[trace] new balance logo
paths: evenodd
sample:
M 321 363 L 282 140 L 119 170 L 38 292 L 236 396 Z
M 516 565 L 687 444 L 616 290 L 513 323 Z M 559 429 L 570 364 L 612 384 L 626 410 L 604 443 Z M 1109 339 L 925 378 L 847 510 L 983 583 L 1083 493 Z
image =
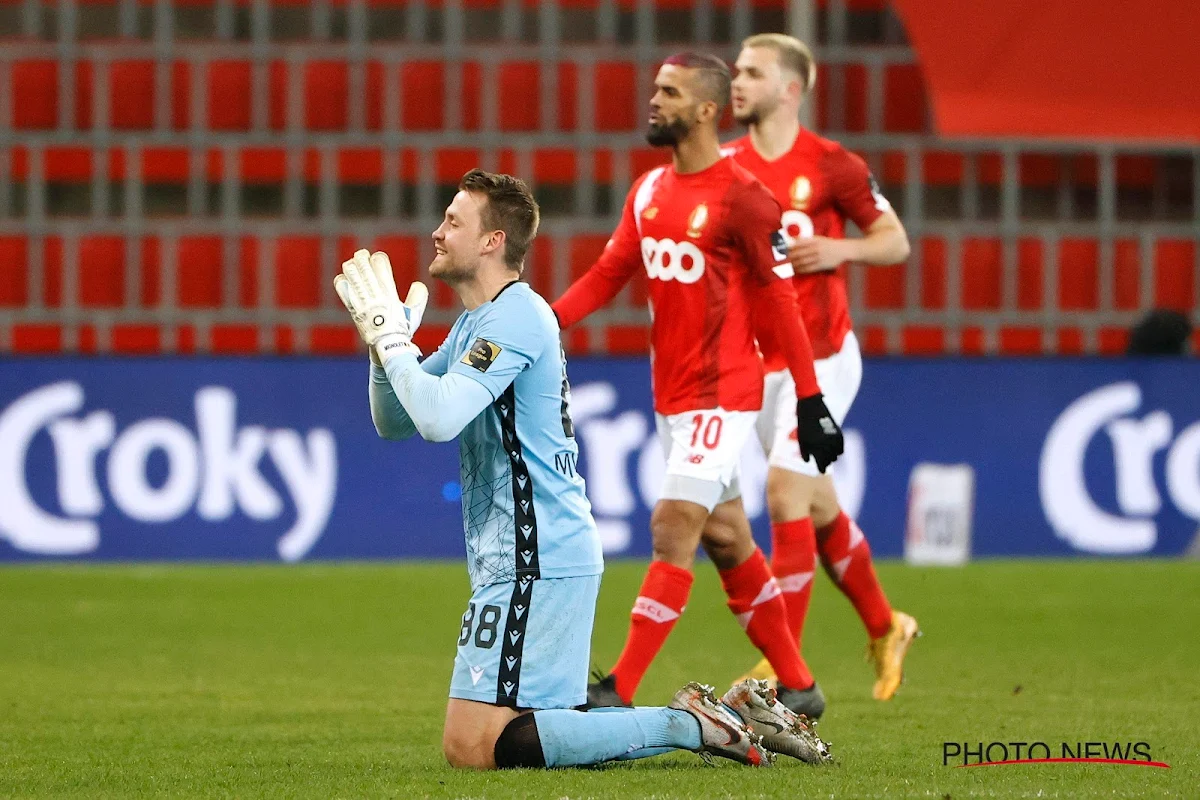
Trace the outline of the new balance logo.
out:
M 660 602 L 651 598 L 638 596 L 631 614 L 644 616 L 655 622 L 661 623 L 673 621 L 680 617 L 680 613 Z

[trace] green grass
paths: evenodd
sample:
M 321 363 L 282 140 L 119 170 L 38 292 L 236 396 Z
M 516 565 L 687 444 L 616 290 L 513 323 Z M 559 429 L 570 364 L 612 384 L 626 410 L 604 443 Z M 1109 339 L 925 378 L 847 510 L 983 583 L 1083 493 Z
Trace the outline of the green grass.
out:
M 1200 789 L 1200 565 L 1195 562 L 983 562 L 961 569 L 931 570 L 884 563 L 879 571 L 895 605 L 917 615 L 926 633 L 910 654 L 907 682 L 893 703 L 872 702 L 864 634 L 849 605 L 821 576 L 806 633 L 806 654 L 830 701 L 821 733 L 834 742 L 836 765 L 815 769 L 793 762 L 770 771 L 706 765 L 690 753 L 587 770 L 479 774 L 454 772 L 440 758 L 440 732 L 454 645 L 468 589 L 460 564 L 402 565 L 11 567 L 0 570 L 0 796 L 579 797 L 1198 797 Z M 695 678 L 723 686 L 757 657 L 726 609 L 712 567 L 700 564 L 690 606 L 644 684 L 638 702 L 663 704 L 684 681 Z M 942 741 L 1047 741 L 1089 741 L 1145 741 L 1173 769 L 1075 764 L 954 769 L 942 765 Z M 607 667 L 619 651 L 643 564 L 610 564 L 600 602 L 593 660 Z

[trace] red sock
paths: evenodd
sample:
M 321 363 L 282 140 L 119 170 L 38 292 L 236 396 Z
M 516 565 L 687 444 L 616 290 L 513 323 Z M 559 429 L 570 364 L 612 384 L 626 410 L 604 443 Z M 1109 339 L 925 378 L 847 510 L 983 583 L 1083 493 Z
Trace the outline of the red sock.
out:
M 811 518 L 772 523 L 772 556 L 771 569 L 779 584 L 788 612 L 789 627 L 799 648 L 810 599 L 816 559 L 816 534 Z
M 616 680 L 616 691 L 627 702 L 631 703 L 640 682 L 685 608 L 693 581 L 693 575 L 689 570 L 661 561 L 652 561 L 631 614 L 630 630 L 623 650 L 612 672 Z
M 829 576 L 853 604 L 872 639 L 885 635 L 891 627 L 892 611 L 874 570 L 867 541 L 856 524 L 841 512 L 831 525 L 818 531 L 817 545 L 822 564 Z
M 781 684 L 789 688 L 806 689 L 814 683 L 813 678 L 788 632 L 788 608 L 781 595 L 778 583 L 770 571 L 765 556 L 759 548 L 746 561 L 732 569 L 720 571 L 722 585 L 729 599 L 728 604 L 750 639 L 772 665 Z

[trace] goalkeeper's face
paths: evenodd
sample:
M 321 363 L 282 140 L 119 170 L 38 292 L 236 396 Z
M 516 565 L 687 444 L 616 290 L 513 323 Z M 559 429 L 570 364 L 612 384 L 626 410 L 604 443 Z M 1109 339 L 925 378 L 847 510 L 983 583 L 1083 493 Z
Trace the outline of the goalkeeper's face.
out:
M 446 210 L 442 223 L 432 234 L 435 247 L 435 256 L 430 266 L 430 276 L 449 282 L 455 282 L 473 279 L 481 258 L 487 251 L 492 232 L 483 232 L 482 219 L 483 206 L 488 201 L 482 195 L 460 190 Z

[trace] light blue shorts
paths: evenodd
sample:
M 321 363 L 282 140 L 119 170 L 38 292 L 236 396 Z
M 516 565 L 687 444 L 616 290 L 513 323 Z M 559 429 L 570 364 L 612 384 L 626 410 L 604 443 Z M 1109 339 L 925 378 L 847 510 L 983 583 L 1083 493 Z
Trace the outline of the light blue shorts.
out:
M 546 709 L 571 708 L 585 703 L 592 631 L 601 575 L 500 583 L 481 587 L 474 592 L 462 620 L 449 697 L 517 708 Z

